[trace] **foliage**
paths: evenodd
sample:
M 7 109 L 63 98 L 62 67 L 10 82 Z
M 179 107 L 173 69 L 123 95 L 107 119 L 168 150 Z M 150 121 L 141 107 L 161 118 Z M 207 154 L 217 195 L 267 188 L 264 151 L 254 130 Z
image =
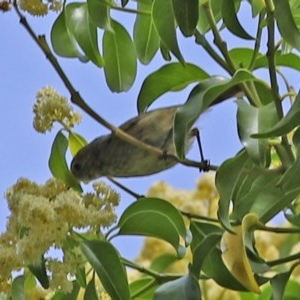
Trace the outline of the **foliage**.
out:
M 57 62 L 55 55 L 91 62 L 98 68 L 103 68 L 107 84 L 112 92 L 124 92 L 131 88 L 135 80 L 138 62 L 148 65 L 156 55 L 161 55 L 165 61 L 163 65 L 144 79 L 137 98 L 137 106 L 140 113 L 146 111 L 151 104 L 166 93 L 190 88 L 190 83 L 194 85 L 185 103 L 178 109 L 174 121 L 174 140 L 178 163 L 189 164 L 185 156 L 185 143 L 195 120 L 208 108 L 220 104 L 231 96 L 237 97 L 237 129 L 243 147 L 235 156 L 226 160 L 219 166 L 210 166 L 211 171 L 216 169 L 215 183 L 219 196 L 217 217 L 182 210 L 174 205 L 155 196 L 140 200 L 128 207 L 115 225 L 105 234 L 103 228 L 97 228 L 98 233 L 81 233 L 72 227 L 72 235 L 68 236 L 62 246 L 65 251 L 80 251 L 90 268 L 84 269 L 81 265 L 73 275 L 73 286 L 67 291 L 62 288 L 54 289 L 53 299 L 76 299 L 81 288 L 85 290 L 84 299 L 99 299 L 98 277 L 106 293 L 113 299 L 207 299 L 204 282 L 211 279 L 224 288 L 238 291 L 239 299 L 294 299 L 298 298 L 299 284 L 292 280 L 293 272 L 299 264 L 300 252 L 291 253 L 300 238 L 299 208 L 300 180 L 298 174 L 300 166 L 299 117 L 300 97 L 291 86 L 281 67 L 300 71 L 300 31 L 300 5 L 297 0 L 282 1 L 278 0 L 187 0 L 152 0 L 121 1 L 120 6 L 112 0 L 88 0 L 84 2 L 64 3 L 51 31 L 51 42 L 55 56 L 43 36 L 35 36 L 19 8 L 34 14 L 34 5 L 30 7 L 28 0 L 21 0 L 13 5 L 23 24 L 40 48 L 45 53 L 70 92 L 72 102 L 102 124 L 118 134 L 124 139 L 143 147 L 93 111 L 75 90 Z M 180 273 L 164 273 L 175 260 L 162 256 L 149 269 L 123 258 L 111 243 L 111 239 L 127 234 L 157 237 L 169 243 L 179 259 L 184 259 L 190 252 L 189 266 Z M 82 188 L 69 171 L 65 155 L 69 146 L 73 155 L 87 142 L 67 124 L 55 119 L 63 125 L 53 143 L 49 164 L 52 174 L 78 193 L 82 193 Z M 39 258 L 35 265 L 21 260 L 18 269 L 25 268 L 24 274 L 13 278 L 8 294 L 13 299 L 24 299 L 25 292 L 37 285 L 28 283 L 34 276 L 45 289 L 49 286 L 46 260 Z M 200 65 L 187 62 L 181 50 L 181 42 L 177 41 L 180 34 L 185 38 L 193 37 L 195 41 L 228 76 L 213 76 Z M 289 234 L 280 248 L 280 257 L 273 259 L 265 258 L 258 249 L 257 231 L 270 231 L 276 233 L 276 239 L 281 234 Z M 134 29 L 132 33 L 111 15 L 113 10 L 119 10 L 135 18 Z M 265 225 L 281 212 L 285 214 L 288 226 L 280 229 Z M 248 18 L 257 23 L 255 32 L 249 33 L 241 17 L 241 9 L 247 9 Z M 125 267 L 136 269 L 145 275 L 129 283 Z M 226 33 L 239 40 L 240 47 L 230 48 L 222 37 Z M 52 2 L 46 3 L 39 2 L 38 15 L 46 14 Z M 25 225 L 18 232 L 20 240 L 31 232 Z M 259 69 L 266 69 L 269 76 L 262 79 L 257 74 Z M 266 52 L 260 45 L 263 39 L 267 40 Z M 288 104 L 288 112 L 284 114 L 283 103 Z M 11 278 L 3 277 L 0 270 L 2 284 Z M 279 85 L 279 77 L 283 79 L 284 85 Z M 249 47 L 242 47 L 246 40 Z M 185 223 L 184 215 L 190 220 Z

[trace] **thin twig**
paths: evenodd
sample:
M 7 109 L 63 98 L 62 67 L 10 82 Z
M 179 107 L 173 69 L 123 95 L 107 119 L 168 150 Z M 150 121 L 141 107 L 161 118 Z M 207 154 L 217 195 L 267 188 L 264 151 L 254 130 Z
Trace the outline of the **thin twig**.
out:
M 107 179 L 124 191 L 136 199 L 144 198 L 146 196 L 138 194 L 133 191 L 124 185 L 117 181 L 113 178 L 111 177 L 107 177 Z

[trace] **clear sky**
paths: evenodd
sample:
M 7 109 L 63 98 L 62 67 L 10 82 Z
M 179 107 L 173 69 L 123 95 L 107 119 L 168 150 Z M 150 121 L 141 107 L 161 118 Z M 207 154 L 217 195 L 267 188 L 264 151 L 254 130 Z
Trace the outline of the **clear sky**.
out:
M 14 184 L 19 177 L 25 177 L 38 183 L 43 183 L 51 177 L 47 163 L 53 139 L 57 131 L 57 126 L 52 132 L 43 135 L 35 132 L 32 126 L 33 115 L 32 108 L 35 101 L 35 94 L 42 87 L 49 85 L 55 87 L 59 93 L 69 97 L 68 92 L 50 64 L 19 22 L 15 13 L 13 11 L 4 14 L 0 13 L 0 80 L 0 132 L 1 142 L 0 151 L 1 155 L 0 164 L 0 232 L 4 231 L 8 212 L 4 196 L 6 189 Z M 75 59 L 58 58 L 60 63 L 73 84 L 87 102 L 91 106 L 102 116 L 117 126 L 137 114 L 136 107 L 136 100 L 142 82 L 146 75 L 155 70 L 163 64 L 159 52 L 150 67 L 139 65 L 137 79 L 132 89 L 126 93 L 118 94 L 110 92 L 105 83 L 103 72 L 91 63 L 84 64 Z M 202 140 L 205 156 L 215 165 L 234 155 L 241 147 L 237 134 L 235 122 L 236 104 L 231 100 L 212 109 L 197 121 L 197 127 L 201 130 Z M 200 175 L 197 169 L 177 165 L 176 167 L 149 177 L 125 179 L 119 180 L 138 193 L 145 194 L 153 182 L 163 180 L 178 188 L 194 189 L 196 180 Z M 218 66 L 208 59 L 200 47 L 195 47 L 193 38 L 188 38 L 182 43 L 181 48 L 187 61 L 197 64 L 213 75 L 227 75 Z M 81 134 L 89 141 L 100 135 L 108 133 L 108 131 L 85 114 L 83 114 L 83 122 L 75 130 Z M 48 41 L 51 27 L 57 14 L 51 13 L 45 18 L 35 18 L 28 16 L 28 20 L 37 34 L 45 34 Z M 192 87 L 190 86 L 181 93 L 169 93 L 161 97 L 152 108 L 184 103 Z M 128 247 L 128 238 L 121 238 L 117 243 L 118 249 L 128 257 L 132 257 L 137 253 Z M 131 32 L 134 16 L 123 14 L 123 22 Z M 120 211 L 134 200 L 128 195 L 122 193 L 122 197 Z M 188 157 L 192 159 L 199 160 L 198 150 L 195 144 Z M 76 106 L 75 111 L 81 111 Z

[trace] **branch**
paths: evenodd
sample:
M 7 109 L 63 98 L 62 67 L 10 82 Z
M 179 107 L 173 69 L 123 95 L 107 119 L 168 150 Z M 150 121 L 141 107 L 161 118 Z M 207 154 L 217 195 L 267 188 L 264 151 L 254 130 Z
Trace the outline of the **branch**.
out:
M 233 76 L 236 71 L 236 68 L 229 54 L 228 48 L 227 47 L 227 43 L 223 40 L 217 27 L 215 19 L 209 1 L 208 1 L 203 4 L 202 5 L 204 9 L 207 19 L 208 22 L 211 28 L 214 38 L 214 42 L 215 44 L 222 54 L 224 58 L 227 65 L 227 66 L 226 70 Z M 260 106 L 260 100 L 258 96 L 255 88 L 254 85 L 243 83 L 241 84 L 242 89 L 247 97 L 251 103 L 255 104 L 255 106 Z
M 165 153 L 165 151 L 145 143 L 139 140 L 128 134 L 124 131 L 110 123 L 92 109 L 83 99 L 79 93 L 75 89 L 70 81 L 59 64 L 56 58 L 53 54 L 45 38 L 43 35 L 39 36 L 36 35 L 28 23 L 26 19 L 19 9 L 16 0 L 14 0 L 13 5 L 16 12 L 20 19 L 20 23 L 24 26 L 27 31 L 32 38 L 45 55 L 65 85 L 69 92 L 71 96 L 71 102 L 79 107 L 95 120 L 105 127 L 109 129 L 114 135 L 118 137 L 124 141 L 129 143 L 158 157 L 162 157 L 172 159 L 177 162 L 187 166 L 191 166 L 199 168 L 201 170 L 208 168 L 211 170 L 217 169 L 215 166 L 208 166 L 203 162 L 192 162 L 188 160 L 179 160 L 177 156 L 173 154 L 169 153 Z

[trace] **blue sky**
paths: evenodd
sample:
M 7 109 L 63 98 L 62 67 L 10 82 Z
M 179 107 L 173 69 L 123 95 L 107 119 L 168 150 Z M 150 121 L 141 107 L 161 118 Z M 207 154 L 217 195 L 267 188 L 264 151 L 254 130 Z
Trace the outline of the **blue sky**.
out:
M 35 101 L 35 94 L 42 87 L 49 85 L 55 87 L 59 93 L 69 97 L 68 92 L 50 64 L 19 22 L 18 18 L 13 10 L 11 12 L 0 15 L 0 75 L 1 108 L 0 113 L 1 158 L 0 163 L 0 232 L 4 231 L 8 212 L 4 196 L 6 189 L 14 184 L 19 177 L 25 177 L 38 183 L 43 183 L 51 176 L 47 163 L 53 139 L 59 127 L 55 128 L 52 132 L 43 135 L 35 132 L 32 126 L 33 115 L 32 108 Z M 73 84 L 87 102 L 91 106 L 102 116 L 117 126 L 137 114 L 136 109 L 136 100 L 142 82 L 146 75 L 155 70 L 164 63 L 158 53 L 153 63 L 149 66 L 139 65 L 137 79 L 133 87 L 129 92 L 120 94 L 113 93 L 106 87 L 103 70 L 97 68 L 91 63 L 84 64 L 75 59 L 58 58 L 60 63 Z M 215 107 L 200 118 L 196 125 L 201 131 L 201 135 L 205 156 L 215 165 L 234 155 L 241 147 L 237 134 L 235 120 L 236 104 L 231 100 Z M 177 165 L 176 167 L 152 176 L 140 178 L 123 179 L 119 181 L 140 194 L 144 194 L 153 183 L 159 180 L 163 180 L 178 188 L 193 189 L 196 181 L 200 175 L 197 169 Z M 183 41 L 181 48 L 187 61 L 197 64 L 213 75 L 227 75 L 215 64 L 209 60 L 201 48 L 194 45 L 193 37 Z M 89 141 L 100 135 L 108 133 L 107 130 L 83 113 L 83 122 L 75 129 Z M 28 20 L 37 34 L 45 34 L 48 41 L 51 27 L 57 14 L 51 13 L 45 18 L 35 18 L 28 16 Z M 169 93 L 163 96 L 154 104 L 152 108 L 184 103 L 192 87 L 190 86 L 180 93 Z M 133 257 L 137 251 L 127 247 L 129 239 L 123 238 L 117 241 L 117 246 L 126 256 Z M 122 193 L 122 197 L 120 211 L 134 200 L 129 195 Z M 131 32 L 133 21 L 133 16 L 123 15 L 122 22 Z M 187 157 L 198 160 L 199 156 L 197 147 L 195 144 Z M 76 111 L 80 111 L 77 107 L 73 107 Z M 237 41 L 232 40 L 233 44 Z

